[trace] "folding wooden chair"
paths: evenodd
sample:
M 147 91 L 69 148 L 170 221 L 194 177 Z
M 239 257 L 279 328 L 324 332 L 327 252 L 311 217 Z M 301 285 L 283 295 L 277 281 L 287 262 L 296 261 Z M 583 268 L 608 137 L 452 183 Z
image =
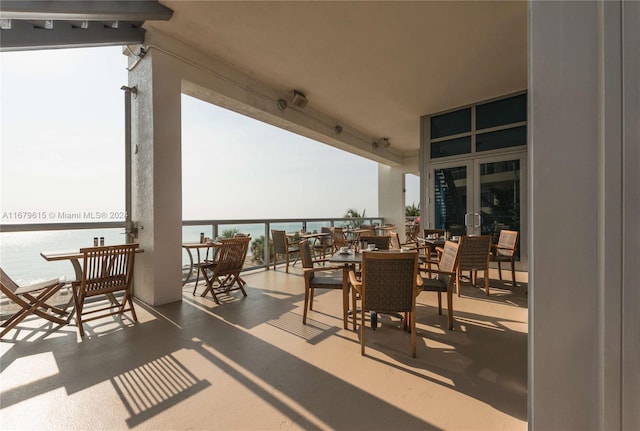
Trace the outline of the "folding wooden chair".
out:
M 81 337 L 84 337 L 83 322 L 89 321 L 117 314 L 122 314 L 128 311 L 132 314 L 133 320 L 137 322 L 137 318 L 132 299 L 132 284 L 135 255 L 138 244 L 123 244 L 119 245 L 85 248 L 79 250 L 83 255 L 83 273 L 81 281 L 72 283 L 78 328 Z M 111 304 L 85 310 L 86 301 L 100 295 L 105 295 Z M 114 293 L 122 292 L 124 296 L 120 299 L 116 298 Z M 92 315 L 88 318 L 83 317 Z
M 215 302 L 219 304 L 217 294 L 223 292 L 227 293 L 234 290 L 241 290 L 244 296 L 247 296 L 244 287 L 245 282 L 241 279 L 240 274 L 243 268 L 247 253 L 250 240 L 250 237 L 238 237 L 240 238 L 226 239 L 221 240 L 222 246 L 219 252 L 217 261 L 208 265 L 202 265 L 200 269 L 208 287 L 201 295 L 203 298 L 209 292 L 211 293 Z M 232 286 L 237 283 L 237 288 Z M 218 285 L 214 286 L 217 281 Z
M 64 316 L 68 314 L 65 310 L 59 308 L 51 305 L 46 302 L 65 284 L 64 279 L 58 278 L 26 286 L 19 286 L 0 268 L 0 290 L 5 296 L 21 308 L 1 325 L 4 328 L 0 334 L 0 338 L 5 335 L 28 316 L 34 314 L 55 323 L 62 324 L 68 323 L 69 319 L 63 319 L 57 316 Z

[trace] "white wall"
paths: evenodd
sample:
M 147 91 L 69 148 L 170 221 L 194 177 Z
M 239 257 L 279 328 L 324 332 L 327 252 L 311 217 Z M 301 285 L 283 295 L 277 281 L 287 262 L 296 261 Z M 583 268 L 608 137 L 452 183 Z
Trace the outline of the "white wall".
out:
M 640 429 L 638 417 L 638 373 L 640 369 L 638 309 L 638 231 L 628 220 L 638 220 L 638 97 L 638 43 L 623 50 L 622 41 L 632 36 L 637 43 L 637 30 L 640 26 L 637 4 L 630 6 L 636 14 L 622 27 L 622 3 L 618 1 L 596 2 L 547 2 L 531 1 L 530 6 L 529 49 L 530 247 L 529 332 L 529 428 L 546 430 L 624 429 Z M 629 91 L 636 96 L 633 103 L 624 103 Z M 623 123 L 623 110 L 631 122 Z M 633 82 L 622 80 L 623 74 Z
M 378 168 L 378 215 L 384 218 L 386 224 L 395 224 L 401 241 L 404 242 L 405 238 L 405 207 L 404 196 L 405 176 L 402 168 L 396 167 L 390 167 L 379 163 Z

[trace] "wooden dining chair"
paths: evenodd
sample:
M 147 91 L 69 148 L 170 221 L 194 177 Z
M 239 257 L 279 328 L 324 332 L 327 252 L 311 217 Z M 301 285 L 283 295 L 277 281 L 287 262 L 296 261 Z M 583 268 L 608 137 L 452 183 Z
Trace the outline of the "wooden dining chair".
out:
M 273 244 L 273 260 L 273 268 L 275 271 L 278 260 L 278 256 L 284 256 L 286 264 L 286 272 L 288 273 L 289 269 L 290 255 L 295 254 L 299 255 L 299 248 L 297 244 L 290 244 L 285 231 L 281 230 L 272 229 L 271 233 Z M 295 266 L 299 256 L 298 255 L 291 266 Z
M 463 271 L 470 271 L 471 282 L 473 286 L 477 286 L 477 271 L 483 271 L 484 279 L 484 285 L 487 295 L 490 295 L 489 276 L 489 266 L 491 239 L 491 235 L 486 235 L 482 236 L 464 236 L 460 237 L 459 248 L 459 261 L 456 270 L 456 287 L 457 295 L 461 296 L 460 281 L 460 277 Z
M 247 255 L 250 239 L 249 237 L 240 237 L 229 239 L 222 239 L 217 261 L 207 265 L 202 265 L 200 269 L 207 286 L 201 296 L 204 297 L 210 292 L 216 304 L 220 303 L 217 295 L 221 293 L 228 293 L 235 290 L 240 290 L 245 298 L 247 294 L 244 288 L 245 283 L 240 276 Z
M 79 336 L 85 337 L 83 323 L 113 315 L 130 312 L 134 321 L 138 322 L 133 302 L 132 281 L 136 250 L 140 247 L 135 243 L 99 247 L 83 248 L 79 250 L 83 257 L 83 268 L 82 279 L 72 283 Z M 100 303 L 95 304 L 93 300 L 103 295 L 108 301 L 108 306 Z M 116 297 L 115 293 L 122 293 L 120 298 Z M 84 309 L 89 302 L 91 307 Z
M 459 255 L 459 245 L 452 241 L 446 241 L 443 248 L 439 261 L 433 262 L 429 265 L 420 269 L 423 279 L 422 291 L 430 291 L 437 292 L 438 302 L 438 314 L 442 316 L 442 300 L 441 296 L 444 291 L 447 295 L 448 328 L 453 331 L 453 288 L 456 278 L 456 271 Z
M 501 262 L 509 262 L 511 266 L 512 280 L 513 286 L 516 287 L 515 266 L 515 258 L 519 233 L 518 231 L 505 230 L 501 230 L 497 245 L 492 245 L 490 260 L 498 263 L 499 279 L 502 280 L 501 266 Z
M 345 235 L 343 228 L 339 227 L 330 227 L 332 235 L 331 238 L 331 242 L 333 249 L 334 253 L 338 251 L 341 247 L 345 246 L 349 246 L 350 244 Z
M 306 324 L 308 310 L 313 310 L 314 295 L 315 289 L 343 289 L 343 272 L 342 268 L 331 266 L 314 266 L 329 259 L 313 259 L 310 245 L 308 240 L 303 240 L 299 243 L 305 285 L 303 319 L 303 324 Z M 343 308 L 343 320 L 346 321 L 348 310 Z
M 356 314 L 356 297 L 360 298 L 361 305 L 360 318 L 360 331 L 361 355 L 365 355 L 365 312 L 386 313 L 405 313 L 404 324 L 405 329 L 410 331 L 412 357 L 416 357 L 416 300 L 422 280 L 418 273 L 418 252 L 371 252 L 363 251 L 360 279 L 355 271 L 350 271 L 349 276 L 352 287 L 358 294 L 352 296 L 352 308 Z
M 68 319 L 61 318 L 69 314 L 65 310 L 52 305 L 46 302 L 54 295 L 66 284 L 63 278 L 57 278 L 29 285 L 19 286 L 0 268 L 0 291 L 17 306 L 18 310 L 0 325 L 4 328 L 0 333 L 0 337 L 4 336 L 12 329 L 29 316 L 34 315 L 61 325 L 68 323 Z M 8 304 L 2 307 L 8 309 Z

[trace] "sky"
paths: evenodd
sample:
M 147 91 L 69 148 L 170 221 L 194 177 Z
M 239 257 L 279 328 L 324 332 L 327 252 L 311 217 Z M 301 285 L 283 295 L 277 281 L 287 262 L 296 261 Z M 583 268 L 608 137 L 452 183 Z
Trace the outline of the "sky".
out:
M 126 58 L 119 47 L 0 52 L 0 201 L 1 223 L 34 223 L 68 221 L 67 215 L 91 213 L 105 215 L 106 221 L 118 220 L 124 209 L 124 95 L 120 87 L 127 84 Z M 183 219 L 227 219 L 341 217 L 351 208 L 371 216 L 378 216 L 377 187 L 377 163 L 191 97 L 182 95 L 182 147 Z M 419 203 L 419 177 L 407 174 L 407 204 Z

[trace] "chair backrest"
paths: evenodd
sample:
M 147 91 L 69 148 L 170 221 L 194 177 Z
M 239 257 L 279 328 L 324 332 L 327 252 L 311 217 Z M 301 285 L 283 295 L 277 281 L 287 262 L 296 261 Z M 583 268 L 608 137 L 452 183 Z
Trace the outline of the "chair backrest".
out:
M 459 261 L 458 266 L 460 270 L 487 269 L 489 264 L 491 241 L 491 235 L 485 235 L 483 236 L 466 236 L 460 237 L 459 250 Z
M 19 286 L 5 273 L 3 269 L 0 268 L 0 284 L 2 287 L 3 293 L 5 289 L 6 289 L 11 292 L 15 292 L 15 291 Z
M 394 312 L 413 311 L 417 290 L 418 256 L 417 252 L 369 252 L 363 252 L 362 267 L 363 302 L 363 311 L 373 310 L 379 312 Z
M 333 227 L 332 229 L 331 227 L 332 237 L 332 242 L 335 248 L 336 247 L 344 246 L 348 245 L 348 241 L 346 239 L 343 229 L 339 227 Z
M 390 236 L 370 236 L 360 235 L 359 239 L 361 243 L 366 242 L 369 244 L 375 244 L 376 247 L 381 250 L 389 250 L 390 244 Z
M 301 259 L 303 268 L 313 268 L 313 263 L 310 245 L 309 246 L 309 241 L 306 239 L 299 242 L 300 254 Z
M 455 272 L 458 263 L 459 257 L 459 244 L 452 241 L 446 241 L 444 245 L 443 250 L 438 266 L 439 271 L 438 275 L 438 279 L 442 280 L 447 286 L 451 278 L 451 274 Z
M 225 239 L 221 240 L 222 245 L 218 257 L 217 263 L 214 270 L 217 276 L 225 274 L 238 274 L 243 268 L 247 253 L 250 240 L 250 237 L 238 237 L 240 238 Z
M 498 255 L 511 256 L 515 253 L 517 245 L 519 231 L 501 230 L 496 252 Z
M 327 246 L 328 247 L 332 245 L 332 240 L 331 236 L 323 236 L 322 239 L 323 244 Z M 321 226 L 321 232 L 324 233 L 332 233 L 332 231 L 331 227 L 327 226 L 323 226 L 322 228 Z
M 80 249 L 80 253 L 83 254 L 83 272 L 80 290 L 83 297 L 87 297 L 120 291 L 129 290 L 131 286 L 136 250 L 139 246 L 138 244 L 122 244 L 118 245 L 84 248 Z
M 286 234 L 285 230 L 278 230 L 272 229 L 271 234 L 273 242 L 273 245 L 275 253 L 282 255 L 286 254 L 288 246 Z
M 399 234 L 396 232 L 391 232 L 390 235 L 390 241 L 391 249 L 401 249 L 401 245 L 399 237 Z

